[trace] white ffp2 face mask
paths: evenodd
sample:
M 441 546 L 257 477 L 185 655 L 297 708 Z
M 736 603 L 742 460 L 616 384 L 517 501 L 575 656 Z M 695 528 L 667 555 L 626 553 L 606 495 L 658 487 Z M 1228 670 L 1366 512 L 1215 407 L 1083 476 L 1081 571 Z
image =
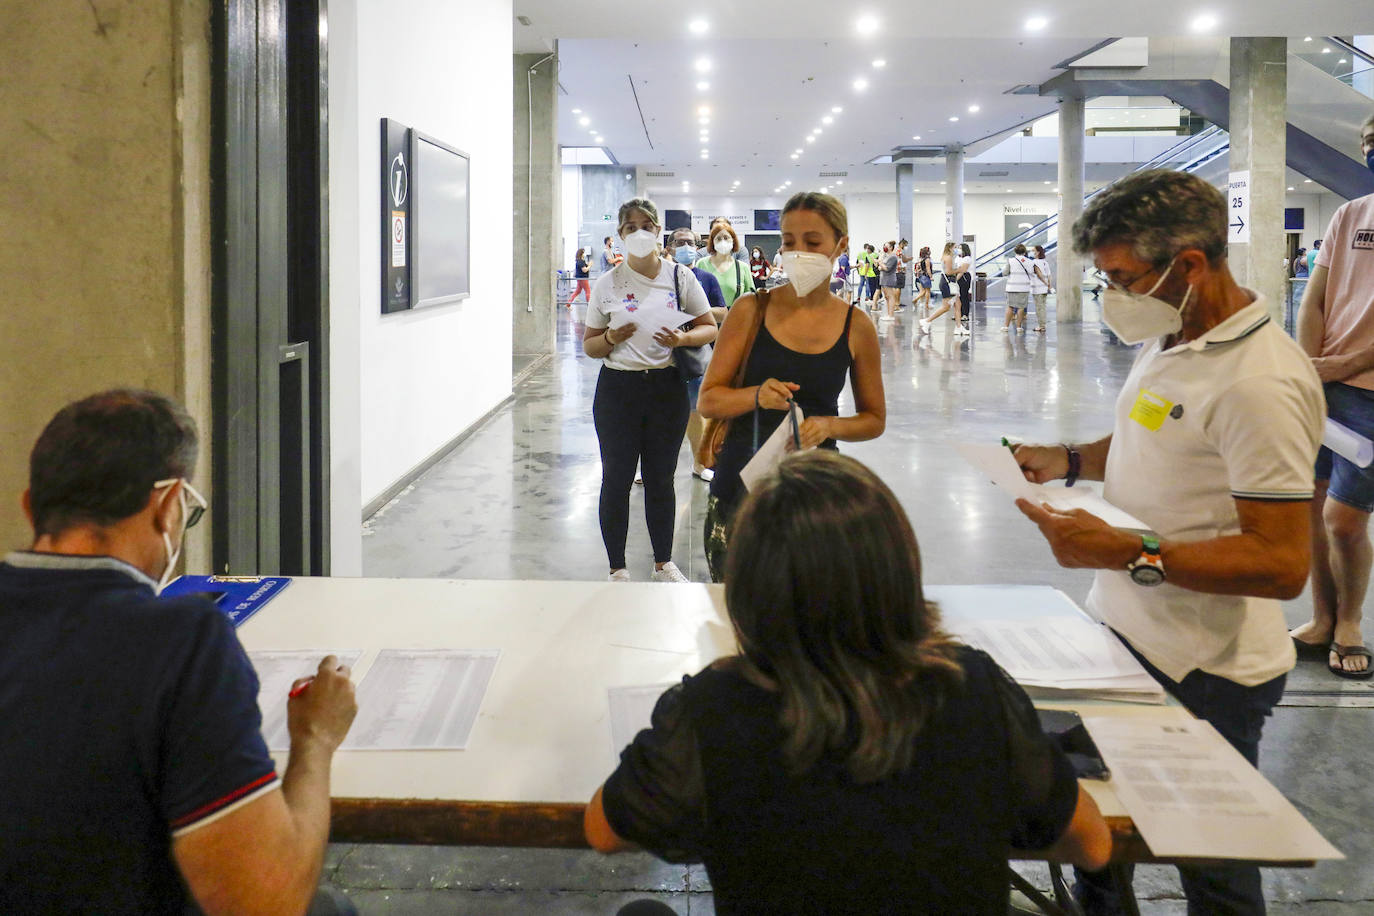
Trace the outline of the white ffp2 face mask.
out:
M 833 268 L 832 259 L 818 252 L 786 251 L 781 253 L 780 264 L 794 290 L 799 297 L 803 297 L 829 279 Z
M 167 557 L 167 564 L 158 582 L 157 594 L 161 594 L 173 579 L 186 531 L 186 524 L 188 516 L 188 508 L 186 494 L 184 488 L 178 493 L 181 506 L 181 521 L 182 529 L 177 541 L 177 546 L 173 548 L 172 541 L 168 532 L 164 530 L 161 534 Z
M 1123 343 L 1134 344 L 1178 333 L 1182 328 L 1182 311 L 1188 303 L 1192 290 L 1191 284 L 1181 304 L 1176 307 L 1153 296 L 1172 269 L 1172 261 L 1151 289 L 1143 295 L 1110 288 L 1103 292 L 1103 322 Z
M 721 254 L 733 253 L 734 249 L 734 241 L 728 236 L 721 235 L 714 241 L 713 246 L 715 252 Z
M 622 241 L 628 254 L 637 258 L 648 257 L 657 250 L 659 239 L 656 233 L 647 229 L 641 229 L 632 232 L 623 237 Z

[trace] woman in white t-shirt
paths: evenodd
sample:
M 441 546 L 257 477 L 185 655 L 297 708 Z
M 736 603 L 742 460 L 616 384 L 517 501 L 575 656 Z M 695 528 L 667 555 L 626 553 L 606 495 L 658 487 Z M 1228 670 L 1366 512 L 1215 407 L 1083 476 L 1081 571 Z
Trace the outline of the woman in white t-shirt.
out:
M 583 346 L 585 354 L 603 361 L 594 398 L 593 417 L 603 465 L 598 517 L 613 581 L 630 581 L 625 558 L 631 488 L 637 464 L 642 470 L 646 518 L 655 559 L 654 581 L 688 582 L 671 559 L 676 506 L 673 477 L 690 410 L 686 384 L 673 363 L 674 348 L 701 346 L 714 341 L 717 331 L 705 293 L 690 269 L 660 258 L 662 231 L 657 205 L 644 198 L 634 198 L 621 205 L 618 217 L 619 233 L 626 255 L 625 262 L 597 279 L 586 314 Z
M 1037 324 L 1034 330 L 1042 333 L 1046 331 L 1046 302 L 1048 294 L 1053 291 L 1053 284 L 1051 280 L 1050 271 L 1044 247 L 1037 244 L 1033 249 L 1034 275 L 1032 279 L 1031 292 L 1035 305 Z

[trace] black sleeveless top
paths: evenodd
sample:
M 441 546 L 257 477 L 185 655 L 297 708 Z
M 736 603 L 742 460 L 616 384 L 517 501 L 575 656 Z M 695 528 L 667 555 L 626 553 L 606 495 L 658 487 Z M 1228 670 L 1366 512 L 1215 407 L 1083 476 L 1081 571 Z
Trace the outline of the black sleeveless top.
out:
M 752 387 L 772 378 L 800 385 L 793 397 L 804 416 L 837 416 L 838 400 L 847 380 L 852 361 L 849 345 L 849 334 L 854 310 L 852 306 L 847 313 L 843 330 L 837 341 L 827 350 L 817 354 L 800 353 L 783 346 L 769 333 L 765 322 L 761 324 L 748 359 L 743 386 Z M 726 505 L 732 505 L 742 499 L 747 492 L 740 482 L 739 473 L 754 454 L 753 413 L 749 412 L 734 418 L 716 461 L 714 477 L 711 484 L 711 494 Z M 760 446 L 768 438 L 787 415 L 786 411 L 760 409 L 758 429 Z M 835 449 L 835 440 L 826 440 L 820 447 Z
M 965 647 L 958 650 L 964 683 L 949 693 L 916 737 L 912 767 L 874 783 L 856 784 L 839 755 L 826 755 L 806 774 L 789 774 L 782 760 L 781 698 L 728 668 L 710 667 L 667 691 L 657 703 L 650 728 L 638 734 L 602 790 L 606 817 L 615 833 L 672 862 L 705 862 L 718 914 L 960 914 L 964 916 L 1004 916 L 1008 906 L 1007 860 L 1009 848 L 1038 849 L 1053 845 L 1070 823 L 1079 789 L 1071 763 L 1044 736 L 1029 698 L 985 653 Z

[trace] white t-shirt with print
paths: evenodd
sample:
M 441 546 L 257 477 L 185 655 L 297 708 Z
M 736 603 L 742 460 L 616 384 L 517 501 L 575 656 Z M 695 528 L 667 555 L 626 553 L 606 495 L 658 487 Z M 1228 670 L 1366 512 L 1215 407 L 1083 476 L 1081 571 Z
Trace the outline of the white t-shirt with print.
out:
M 659 271 L 653 281 L 635 271 L 626 263 L 599 277 L 593 285 L 591 299 L 585 318 L 586 327 L 598 330 L 625 323 L 617 313 L 628 312 L 630 316 L 644 304 L 666 304 L 683 312 L 683 324 L 709 311 L 709 301 L 692 270 L 659 258 Z M 652 341 L 642 344 L 632 339 L 619 343 L 603 361 L 607 367 L 629 371 L 664 368 L 671 364 L 671 349 Z M 673 271 L 678 271 L 677 285 L 682 297 L 681 302 L 676 298 Z
M 1313 497 L 1313 465 L 1324 429 L 1325 397 L 1310 360 L 1268 315 L 1264 301 L 1258 298 L 1198 339 L 1161 351 L 1162 339 L 1144 344 L 1116 402 L 1115 423 L 1105 471 L 1104 497 L 1146 524 L 1165 539 L 1190 543 L 1240 533 L 1236 500 L 1305 501 Z M 1279 600 L 1191 591 L 1166 581 L 1155 588 L 1139 586 L 1122 570 L 1097 570 L 1087 603 L 1091 612 L 1118 632 L 1163 673 L 1177 682 L 1196 668 L 1250 687 L 1270 680 L 1294 667 L 1295 655 Z

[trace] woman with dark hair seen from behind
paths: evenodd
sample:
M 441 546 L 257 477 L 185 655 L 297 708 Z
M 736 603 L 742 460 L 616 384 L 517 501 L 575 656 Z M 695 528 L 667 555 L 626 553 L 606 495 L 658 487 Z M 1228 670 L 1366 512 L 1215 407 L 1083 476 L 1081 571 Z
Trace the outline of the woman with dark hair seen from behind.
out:
M 1046 305 L 1048 294 L 1054 291 L 1054 287 L 1045 250 L 1042 245 L 1033 246 L 1034 260 L 1034 277 L 1032 283 L 1032 297 L 1035 304 L 1037 324 L 1034 330 L 1042 333 L 1046 331 Z
M 916 264 L 914 279 L 914 290 L 913 309 L 920 318 L 926 317 L 929 313 L 931 306 L 931 290 L 933 274 L 933 264 L 931 258 L 931 251 L 928 246 L 924 246 L 920 249 Z M 921 329 L 928 330 L 928 324 Z
M 781 262 L 789 282 L 778 288 L 740 297 L 722 331 L 702 385 L 697 409 L 704 418 L 732 419 L 716 461 L 706 513 L 704 545 L 712 581 L 721 582 L 732 517 L 746 490 L 739 473 L 755 453 L 753 417 L 757 416 L 760 443 L 773 433 L 794 400 L 804 417 L 799 436 L 801 448 L 835 448 L 837 441 L 863 441 L 878 437 L 885 428 L 886 411 L 877 332 L 868 316 L 828 290 L 835 260 L 847 244 L 847 215 L 842 203 L 828 194 L 801 191 L 788 200 L 781 215 Z M 847 379 L 852 385 L 855 415 L 839 417 L 839 397 Z M 742 382 L 735 382 L 741 364 L 744 368 Z
M 689 268 L 660 258 L 662 231 L 657 207 L 650 199 L 634 198 L 621 205 L 618 216 L 619 234 L 626 253 L 625 261 L 597 279 L 585 319 L 583 349 L 587 356 L 603 361 L 593 401 L 593 417 L 603 469 L 599 503 L 599 522 L 613 582 L 630 581 L 625 558 L 631 488 L 637 463 L 642 468 L 646 520 L 654 553 L 653 581 L 688 582 L 671 559 L 676 503 L 673 475 L 689 415 L 687 385 L 672 362 L 674 348 L 701 346 L 715 340 L 716 328 L 703 287 Z M 683 314 L 675 326 L 639 329 L 635 318 L 640 309 L 662 304 Z
M 717 913 L 859 914 L 909 912 L 1004 916 L 1008 910 L 1007 857 L 1012 849 L 1099 868 L 1107 862 L 1112 842 L 1106 824 L 1066 758 L 1048 742 L 1027 695 L 983 652 L 959 645 L 942 632 L 938 609 L 924 598 L 918 545 L 909 521 L 891 491 L 869 469 L 851 458 L 820 451 L 788 457 L 753 490 L 741 509 L 725 577 L 726 608 L 741 650 L 672 687 L 657 701 L 650 729 L 640 732 L 586 810 L 584 828 L 589 844 L 605 853 L 640 847 L 672 862 L 705 862 Z

